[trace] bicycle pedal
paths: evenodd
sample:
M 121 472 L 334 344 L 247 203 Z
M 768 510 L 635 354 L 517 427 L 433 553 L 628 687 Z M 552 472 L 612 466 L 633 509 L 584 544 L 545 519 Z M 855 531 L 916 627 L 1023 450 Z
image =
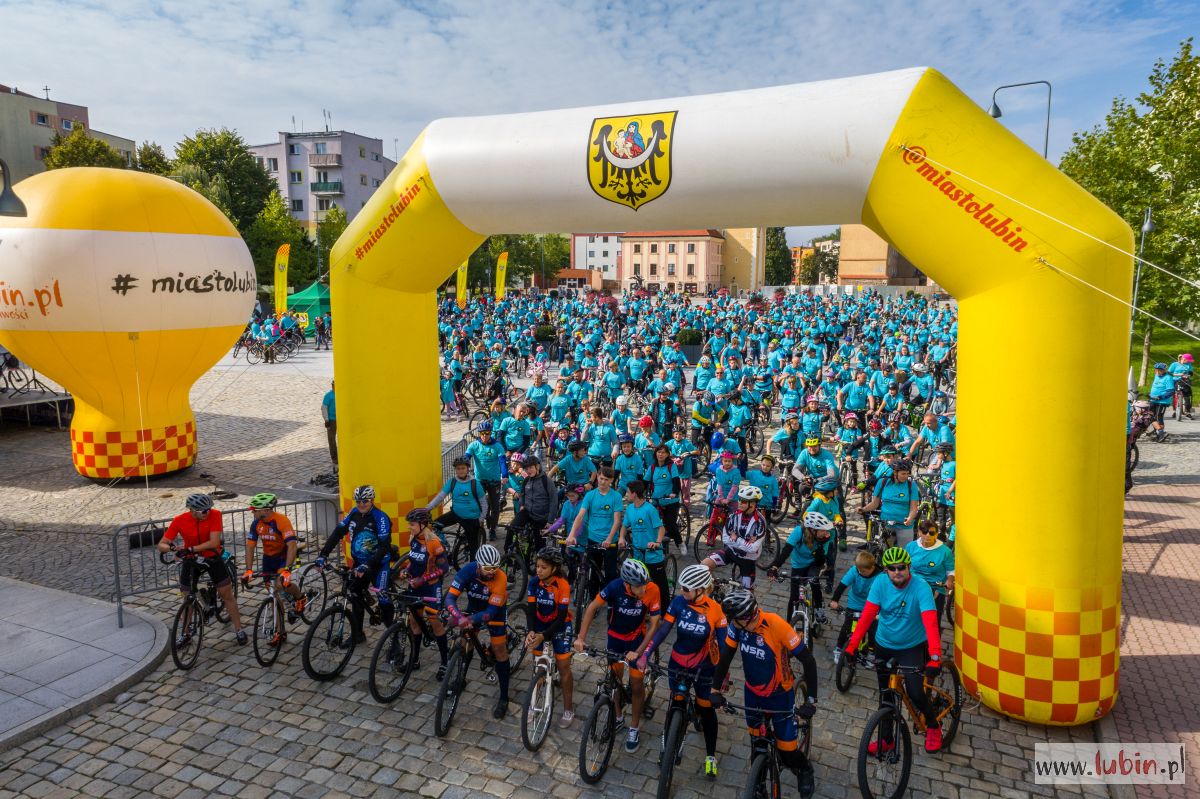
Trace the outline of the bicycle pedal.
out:
M 484 677 L 485 681 L 489 683 L 497 683 L 497 677 L 494 670 L 489 670 L 485 672 Z

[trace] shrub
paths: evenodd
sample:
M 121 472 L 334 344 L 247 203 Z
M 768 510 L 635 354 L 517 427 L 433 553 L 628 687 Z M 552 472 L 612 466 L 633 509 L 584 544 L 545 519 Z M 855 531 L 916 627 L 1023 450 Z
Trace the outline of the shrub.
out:
M 676 336 L 676 340 L 682 345 L 698 345 L 703 343 L 703 335 L 701 331 L 693 328 L 682 328 Z
M 554 326 L 548 325 L 541 325 L 536 327 L 534 333 L 536 341 L 541 342 L 553 341 L 557 336 L 557 330 Z

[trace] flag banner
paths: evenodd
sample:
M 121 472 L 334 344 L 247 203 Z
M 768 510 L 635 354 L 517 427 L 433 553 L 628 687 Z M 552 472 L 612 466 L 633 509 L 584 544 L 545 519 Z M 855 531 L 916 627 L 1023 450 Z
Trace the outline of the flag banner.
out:
M 508 256 L 508 252 L 504 251 L 498 256 L 496 274 L 495 298 L 498 302 L 504 298 L 506 289 L 506 272 Z
M 468 262 L 464 261 L 462 265 L 458 268 L 456 299 L 457 304 L 460 309 L 465 309 L 468 297 L 467 278 Z
M 275 313 L 282 314 L 286 312 L 288 267 L 290 252 L 290 244 L 285 243 L 278 248 L 275 259 L 274 307 Z

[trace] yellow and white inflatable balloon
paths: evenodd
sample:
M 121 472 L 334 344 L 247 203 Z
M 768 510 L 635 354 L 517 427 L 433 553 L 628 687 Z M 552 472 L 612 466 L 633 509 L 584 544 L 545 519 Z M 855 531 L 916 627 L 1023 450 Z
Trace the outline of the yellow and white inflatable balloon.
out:
M 197 453 L 196 423 L 189 402 L 190 386 L 230 348 L 244 327 L 256 296 L 255 270 L 247 248 L 228 218 L 202 196 L 173 180 L 129 170 L 77 168 L 51 171 L 30 177 L 14 188 L 27 209 L 27 217 L 0 217 L 0 343 L 74 394 L 76 407 L 71 427 L 72 459 L 79 474 L 92 478 L 121 479 L 168 473 L 192 466 Z

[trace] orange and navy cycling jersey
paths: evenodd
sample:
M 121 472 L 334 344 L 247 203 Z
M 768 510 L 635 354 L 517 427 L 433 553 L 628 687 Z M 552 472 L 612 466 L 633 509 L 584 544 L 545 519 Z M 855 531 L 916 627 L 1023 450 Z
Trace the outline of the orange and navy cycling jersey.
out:
M 262 519 L 256 519 L 247 533 L 247 540 L 259 542 L 263 557 L 272 558 L 286 554 L 287 542 L 297 539 L 294 530 L 287 516 L 277 512 L 273 512 Z
M 467 593 L 468 603 L 466 613 L 472 616 L 472 621 L 477 624 L 485 620 L 491 623 L 503 623 L 506 618 L 507 588 L 507 576 L 498 568 L 490 579 L 484 580 L 480 574 L 478 564 L 472 561 L 458 571 L 451 583 L 446 600 L 446 605 L 457 604 L 457 598 L 463 593 Z
M 540 633 L 552 624 L 561 609 L 566 611 L 565 621 L 571 621 L 570 604 L 570 586 L 566 579 L 556 575 L 544 583 L 536 575 L 530 580 L 527 594 L 527 601 L 532 607 L 531 631 Z
M 718 642 L 723 638 L 727 625 L 725 617 L 718 603 L 708 596 L 703 596 L 691 604 L 679 594 L 673 599 L 664 616 L 666 624 L 673 624 L 676 630 L 676 637 L 671 656 L 672 661 L 686 668 L 697 668 L 706 663 L 715 665 L 719 660 Z
M 747 690 L 760 697 L 768 697 L 782 691 L 790 691 L 793 687 L 795 680 L 790 661 L 792 655 L 801 656 L 806 648 L 796 631 L 775 613 L 763 612 L 757 625 L 752 630 L 745 630 L 735 625 L 728 626 L 725 642 L 728 647 L 736 647 L 741 655 Z
M 603 588 L 596 597 L 605 602 L 609 608 L 608 633 L 610 637 L 624 641 L 635 641 L 645 633 L 647 616 L 662 614 L 659 588 L 653 582 L 646 584 L 642 598 L 634 596 L 623 579 L 616 579 Z
M 410 538 L 408 556 L 405 566 L 405 572 L 409 578 L 427 577 L 427 585 L 431 583 L 440 583 L 441 579 L 448 567 L 448 560 L 445 547 L 437 536 L 431 533 L 419 537 L 415 536 Z
M 221 512 L 214 508 L 209 511 L 206 517 L 197 520 L 189 510 L 175 517 L 172 521 L 162 539 L 170 541 L 178 537 L 182 540 L 182 547 L 196 549 L 198 545 L 209 540 L 212 532 L 219 532 L 223 530 Z M 220 553 L 222 548 L 219 546 L 214 549 L 202 550 L 200 554 L 211 555 Z

